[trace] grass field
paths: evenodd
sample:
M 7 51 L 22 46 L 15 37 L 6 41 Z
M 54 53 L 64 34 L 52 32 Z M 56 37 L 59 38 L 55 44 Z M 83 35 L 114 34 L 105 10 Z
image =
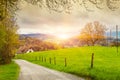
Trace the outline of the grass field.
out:
M 19 69 L 18 65 L 13 62 L 11 64 L 1 65 L 0 66 L 0 80 L 18 80 Z
M 119 80 L 120 78 L 120 54 L 116 52 L 116 48 L 114 47 L 103 47 L 97 46 L 95 47 L 86 47 L 72 48 L 56 50 L 47 51 L 37 52 L 32 53 L 24 54 L 17 55 L 17 58 L 21 58 L 37 64 L 38 64 L 54 69 L 70 73 L 75 74 L 79 76 L 85 77 L 89 79 L 96 80 Z M 91 62 L 91 54 L 94 53 L 94 67 L 92 69 L 90 68 Z M 67 66 L 65 67 L 64 63 L 65 59 L 66 57 Z M 54 60 L 54 56 L 56 59 L 56 64 L 55 66 Z M 50 60 L 51 57 L 51 62 Z M 120 49 L 119 50 L 120 52 Z

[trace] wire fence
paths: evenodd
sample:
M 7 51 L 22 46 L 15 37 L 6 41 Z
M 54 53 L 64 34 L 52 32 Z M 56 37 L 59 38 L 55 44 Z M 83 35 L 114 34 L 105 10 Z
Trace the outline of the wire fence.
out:
M 77 61 L 74 59 L 69 58 L 65 57 L 54 57 L 40 56 L 29 56 L 29 59 L 26 55 L 22 54 L 24 55 L 19 55 L 15 58 L 20 59 L 25 59 L 26 60 L 36 62 L 34 61 L 41 63 L 45 63 L 53 65 L 60 65 L 66 67 L 72 65 L 70 64 L 74 64 L 72 62 L 74 61 L 79 62 L 80 61 Z M 90 66 L 88 67 L 93 68 L 94 64 L 94 52 L 93 54 L 92 52 L 91 57 L 89 55 L 90 58 L 89 61 L 90 59 L 89 64 Z M 82 63 L 83 63 L 85 62 L 80 62 Z M 78 64 L 79 64 L 80 63 L 78 63 Z M 77 65 L 77 64 L 76 63 L 76 65 Z

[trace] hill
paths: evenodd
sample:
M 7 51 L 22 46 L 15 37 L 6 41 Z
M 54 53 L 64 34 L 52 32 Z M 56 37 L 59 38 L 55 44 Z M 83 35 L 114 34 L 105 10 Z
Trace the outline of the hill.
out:
M 23 38 L 27 37 L 36 38 L 41 40 L 52 39 L 56 39 L 58 37 L 53 35 L 48 34 L 38 33 L 33 33 L 31 34 L 18 34 L 20 35 L 20 39 Z M 111 37 L 116 38 L 116 31 L 112 31 L 111 33 Z M 106 32 L 105 35 L 106 36 L 110 36 L 110 32 Z M 120 38 L 120 32 L 119 30 L 118 35 Z M 78 33 L 78 35 L 79 35 L 79 34 Z M 76 36 L 77 36 L 77 35 L 76 34 Z
M 55 36 L 47 34 L 38 33 L 34 33 L 32 34 L 18 34 L 20 35 L 20 39 L 22 39 L 26 37 L 36 38 L 41 40 L 52 39 L 57 38 Z

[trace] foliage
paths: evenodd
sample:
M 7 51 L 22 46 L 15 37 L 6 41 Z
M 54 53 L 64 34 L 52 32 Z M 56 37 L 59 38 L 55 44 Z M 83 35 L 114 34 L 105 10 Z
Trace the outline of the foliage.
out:
M 117 10 L 119 7 L 120 0 L 24 0 L 27 1 L 29 3 L 31 3 L 35 5 L 37 5 L 41 8 L 43 8 L 43 7 L 50 10 L 59 12 L 63 12 L 70 13 L 73 8 L 77 6 L 78 7 L 82 7 L 86 9 L 88 11 L 93 11 L 94 9 L 93 8 L 96 8 L 101 9 L 101 10 L 106 8 L 112 11 Z M 91 6 L 92 4 L 92 8 L 89 7 L 91 7 Z
M 34 63 L 45 66 L 50 68 L 55 69 L 66 72 L 78 75 L 78 76 L 82 76 L 87 78 L 92 78 L 92 80 L 119 80 L 120 78 L 120 61 L 120 54 L 116 52 L 116 47 L 107 47 L 95 46 L 93 47 L 84 47 L 72 48 L 56 50 L 49 51 L 37 52 L 26 54 L 21 54 L 17 55 L 17 58 L 19 58 L 27 60 L 33 63 Z M 94 53 L 94 64 L 93 69 L 90 68 L 91 58 L 91 54 Z M 67 67 L 64 66 L 64 60 L 66 56 L 67 62 Z M 54 63 L 54 57 L 56 57 L 56 66 Z M 52 60 L 51 63 L 51 65 L 49 61 L 50 56 Z M 41 58 L 43 57 L 43 63 L 41 59 Z M 46 61 L 45 63 L 45 59 L 46 57 Z M 120 52 L 120 47 L 119 50 Z M 36 59 L 37 56 L 37 61 Z
M 17 9 L 17 4 L 18 0 L 0 0 L 0 28 L 1 26 L 0 33 L 0 38 L 1 36 L 0 45 L 0 64 L 3 64 L 10 63 L 12 58 L 15 54 L 16 48 L 15 49 L 17 42 L 18 44 L 17 40 L 18 42 L 18 37 L 16 31 L 17 33 L 17 26 L 15 20 L 16 22 L 15 17 L 15 12 Z
M 18 80 L 19 72 L 19 66 L 13 62 L 11 64 L 1 65 L 0 66 L 0 80 Z
M 18 53 L 25 53 L 30 49 L 34 50 L 35 51 L 39 51 L 52 50 L 61 48 L 61 46 L 51 42 L 47 42 L 34 38 L 27 37 L 24 39 L 20 40 L 20 45 L 18 51 Z
M 1 38 L 1 42 L 0 46 L 1 44 L 0 50 L 0 54 L 1 58 L 0 62 L 1 64 L 10 63 L 12 58 L 13 57 L 14 57 L 16 50 L 15 46 L 16 48 L 18 41 L 18 35 L 16 33 L 17 28 L 15 24 L 14 25 L 14 21 L 11 21 L 8 17 L 6 20 L 5 18 L 2 22 L 1 20 L 1 31 L 2 35 L 1 33 L 2 40 Z
M 86 26 L 81 30 L 80 39 L 86 43 L 88 45 L 93 45 L 93 46 L 97 43 L 101 43 L 99 42 L 105 39 L 104 33 L 105 35 L 106 27 L 105 26 L 96 21 L 94 23 L 90 23 L 86 24 Z
M 4 20 L 7 16 L 9 13 L 9 16 L 13 18 L 14 16 L 15 18 L 15 11 L 18 10 L 18 6 L 17 6 L 19 2 L 19 0 L 0 0 L 0 21 Z
M 120 0 L 25 0 L 25 1 L 34 5 L 37 5 L 41 8 L 45 8 L 52 11 L 63 12 L 71 13 L 69 12 L 73 9 L 74 9 L 75 6 L 79 7 L 83 7 L 87 10 L 90 11 L 95 10 L 92 8 L 96 8 L 101 9 L 101 10 L 106 8 L 111 10 L 113 11 L 119 9 L 119 6 Z M 0 0 L 0 7 L 3 7 L 1 8 L 0 9 L 0 19 L 3 19 L 4 18 L 3 13 L 4 15 L 5 10 L 8 10 L 10 14 L 15 14 L 15 12 L 18 8 L 18 6 L 17 6 L 21 0 Z M 90 6 L 93 5 L 91 10 Z M 7 4 L 7 8 L 6 6 Z

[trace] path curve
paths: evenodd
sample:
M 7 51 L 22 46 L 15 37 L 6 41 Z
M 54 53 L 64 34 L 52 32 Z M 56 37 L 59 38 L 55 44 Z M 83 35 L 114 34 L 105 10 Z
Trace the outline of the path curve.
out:
M 23 60 L 15 60 L 15 61 L 20 67 L 20 72 L 19 79 L 17 80 L 86 80 L 84 79 L 79 77 L 69 74 L 57 71 L 49 69 L 39 65 L 31 63 L 27 61 Z

